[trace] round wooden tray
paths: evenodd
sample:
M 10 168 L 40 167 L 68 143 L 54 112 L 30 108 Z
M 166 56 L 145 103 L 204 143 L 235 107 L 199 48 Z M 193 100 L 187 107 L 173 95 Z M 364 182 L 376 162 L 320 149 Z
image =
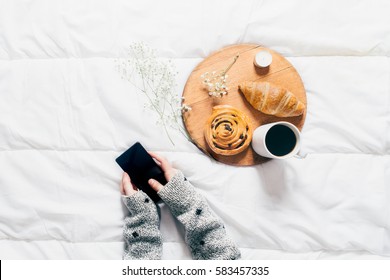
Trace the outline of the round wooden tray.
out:
M 285 88 L 293 93 L 307 106 L 306 93 L 301 79 L 295 68 L 281 55 L 271 50 L 258 45 L 245 44 L 227 46 L 206 58 L 193 70 L 188 79 L 183 92 L 183 103 L 191 106 L 192 110 L 188 112 L 184 112 L 182 116 L 187 131 L 195 144 L 206 154 L 221 162 L 232 165 L 245 166 L 259 164 L 269 160 L 260 156 L 255 153 L 251 146 L 247 149 L 239 154 L 231 156 L 224 156 L 213 153 L 206 143 L 204 136 L 204 127 L 207 120 L 211 114 L 213 106 L 227 104 L 233 106 L 242 111 L 251 119 L 253 129 L 263 124 L 284 120 L 293 123 L 301 130 L 305 121 L 306 112 L 302 115 L 296 117 L 282 118 L 264 114 L 253 108 L 239 91 L 238 84 L 244 81 L 268 81 Z M 224 70 L 233 60 L 238 53 L 239 57 L 235 63 L 228 72 L 227 85 L 229 89 L 228 94 L 222 97 L 210 97 L 207 90 L 202 82 L 201 75 L 206 72 L 219 71 Z M 272 64 L 266 68 L 259 68 L 254 66 L 253 61 L 256 53 L 265 49 L 272 53 L 273 59 Z

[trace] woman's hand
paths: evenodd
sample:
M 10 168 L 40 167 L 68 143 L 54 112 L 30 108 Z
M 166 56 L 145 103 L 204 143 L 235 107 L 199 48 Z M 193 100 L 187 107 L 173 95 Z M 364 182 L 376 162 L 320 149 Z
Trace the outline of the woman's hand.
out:
M 173 168 L 167 160 L 163 157 L 157 154 L 152 152 L 148 152 L 155 160 L 157 164 L 161 167 L 164 173 L 164 175 L 167 181 L 170 181 L 173 176 L 177 173 L 177 170 Z M 129 176 L 126 172 L 124 172 L 122 178 L 122 180 L 120 186 L 120 190 L 122 195 L 130 196 L 134 194 L 138 191 L 138 189 Z M 163 186 L 157 181 L 151 178 L 148 182 L 151 187 L 156 191 L 158 192 Z
M 162 169 L 164 173 L 164 175 L 167 181 L 170 181 L 174 175 L 178 172 L 178 170 L 173 168 L 167 160 L 163 157 L 157 154 L 152 152 L 148 152 L 156 161 L 156 162 Z M 151 178 L 148 182 L 151 187 L 157 192 L 161 190 L 163 186 L 157 181 Z
M 125 172 L 124 171 L 122 178 L 122 180 L 120 186 L 120 190 L 122 195 L 130 196 L 134 194 L 138 191 L 138 188 L 132 183 L 130 178 L 128 174 Z

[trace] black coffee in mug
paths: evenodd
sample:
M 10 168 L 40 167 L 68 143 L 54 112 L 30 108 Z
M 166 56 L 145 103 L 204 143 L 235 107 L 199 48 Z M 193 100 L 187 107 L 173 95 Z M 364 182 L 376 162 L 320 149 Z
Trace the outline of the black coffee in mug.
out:
M 284 156 L 290 153 L 295 148 L 297 141 L 295 133 L 288 127 L 284 125 L 279 124 L 274 126 L 269 129 L 266 135 L 265 142 L 266 146 L 270 153 L 276 156 Z

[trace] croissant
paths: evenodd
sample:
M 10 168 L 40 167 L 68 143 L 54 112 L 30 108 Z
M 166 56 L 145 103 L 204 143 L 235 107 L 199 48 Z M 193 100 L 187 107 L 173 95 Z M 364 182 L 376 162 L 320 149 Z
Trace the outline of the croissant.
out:
M 239 85 L 239 88 L 244 95 L 248 102 L 256 109 L 266 114 L 273 115 L 280 117 L 288 117 L 297 116 L 303 114 L 305 110 L 305 104 L 298 100 L 296 96 L 292 93 L 284 88 L 280 87 L 268 82 L 244 82 Z
M 219 105 L 213 107 L 213 111 L 205 125 L 204 132 L 205 140 L 212 151 L 217 154 L 224 155 L 235 155 L 245 150 L 250 144 L 252 137 L 252 129 L 250 123 L 250 119 L 243 113 L 237 109 L 229 105 Z

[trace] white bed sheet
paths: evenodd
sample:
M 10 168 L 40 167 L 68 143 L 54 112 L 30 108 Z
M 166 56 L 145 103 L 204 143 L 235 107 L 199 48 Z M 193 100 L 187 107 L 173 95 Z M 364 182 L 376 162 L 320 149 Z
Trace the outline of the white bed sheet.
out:
M 120 201 L 119 184 L 121 172 L 113 160 L 132 143 L 139 140 L 148 148 L 167 157 L 172 164 L 183 171 L 187 177 L 206 198 L 215 212 L 224 220 L 227 229 L 242 250 L 243 259 L 355 259 L 390 258 L 390 59 L 390 19 L 387 14 L 390 5 L 388 1 L 282 1 L 203 1 L 78 1 L 42 0 L 28 1 L 0 0 L 0 259 L 120 259 L 123 251 L 122 227 L 125 210 Z M 308 111 L 302 134 L 304 159 L 275 160 L 253 167 L 232 167 L 217 162 L 207 157 L 179 134 L 172 132 L 176 145 L 172 146 L 159 127 L 153 114 L 143 109 L 144 98 L 115 72 L 115 59 L 123 56 L 130 43 L 143 41 L 159 50 L 159 56 L 172 59 L 178 70 L 178 94 L 180 95 L 190 72 L 205 56 L 226 45 L 240 43 L 257 43 L 280 52 L 298 69 L 307 91 Z M 164 259 L 189 259 L 190 255 L 183 241 L 183 229 L 163 205 L 161 228 L 164 238 Z

